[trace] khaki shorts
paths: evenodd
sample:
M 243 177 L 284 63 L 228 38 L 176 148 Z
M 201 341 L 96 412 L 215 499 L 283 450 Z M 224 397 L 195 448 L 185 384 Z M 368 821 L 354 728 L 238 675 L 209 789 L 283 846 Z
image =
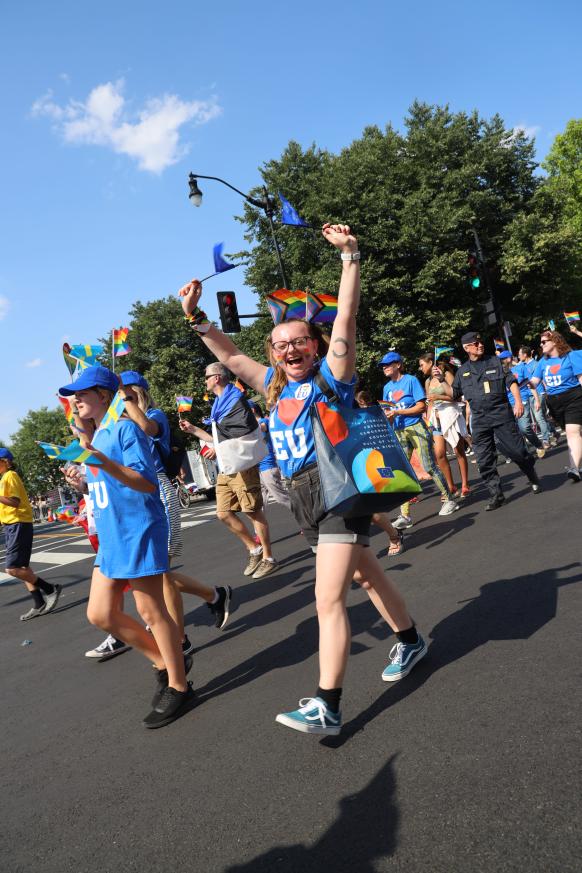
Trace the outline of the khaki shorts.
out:
M 222 473 L 218 475 L 216 486 L 216 509 L 218 513 L 227 511 L 249 513 L 263 509 L 263 500 L 258 469 L 256 466 L 247 470 L 229 475 Z

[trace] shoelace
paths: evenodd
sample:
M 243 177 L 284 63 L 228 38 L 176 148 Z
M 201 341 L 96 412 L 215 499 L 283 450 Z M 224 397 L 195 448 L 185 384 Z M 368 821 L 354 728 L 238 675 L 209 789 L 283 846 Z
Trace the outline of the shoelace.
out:
M 95 649 L 98 651 L 106 651 L 107 649 L 112 650 L 116 640 L 111 634 Z
M 404 646 L 403 643 L 399 642 L 392 647 L 389 654 L 389 659 L 392 664 L 402 664 L 402 654 Z
M 303 698 L 299 700 L 299 712 L 302 714 L 306 714 L 315 708 L 317 711 L 318 718 L 322 726 L 326 726 L 325 718 L 327 711 L 327 707 L 325 703 L 314 698 Z

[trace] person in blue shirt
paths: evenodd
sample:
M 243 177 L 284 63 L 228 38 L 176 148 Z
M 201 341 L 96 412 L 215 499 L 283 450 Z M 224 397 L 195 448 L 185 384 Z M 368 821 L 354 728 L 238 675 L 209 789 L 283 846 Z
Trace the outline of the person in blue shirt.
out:
M 547 449 L 558 444 L 558 440 L 554 427 L 548 419 L 547 400 L 543 381 L 542 380 L 532 392 L 529 401 L 531 416 L 535 421 L 542 440 L 543 447 Z M 522 345 L 518 351 L 519 363 L 523 365 L 526 374 L 529 379 L 532 377 L 538 362 L 532 357 L 532 349 L 528 346 Z
M 73 411 L 83 430 L 83 444 L 94 456 L 98 464 L 87 463 L 87 487 L 99 539 L 99 547 L 93 572 L 87 613 L 89 621 L 144 654 L 158 671 L 158 684 L 151 711 L 144 720 L 144 727 L 157 728 L 169 724 L 185 712 L 191 703 L 193 692 L 185 676 L 185 663 L 176 626 L 168 614 L 163 597 L 163 575 L 168 569 L 167 542 L 168 538 L 167 521 L 159 495 L 157 477 L 148 440 L 140 427 L 125 417 L 108 427 L 100 427 L 119 385 L 118 377 L 104 366 L 93 366 L 83 370 L 75 382 L 59 389 L 62 396 L 74 396 Z M 138 611 L 153 633 L 148 634 L 142 625 L 122 610 L 123 592 L 127 584 L 131 586 Z
M 580 468 L 582 463 L 582 351 L 573 351 L 561 334 L 555 331 L 545 330 L 541 336 L 541 345 L 544 357 L 538 362 L 530 382 L 535 389 L 543 379 L 546 390 L 548 406 L 552 416 L 565 431 L 569 453 L 569 466 L 566 474 L 572 482 L 579 482 L 581 478 Z
M 513 364 L 513 358 L 511 352 L 506 350 L 501 352 L 498 356 L 501 361 L 504 372 L 511 371 L 516 378 L 524 410 L 523 415 L 516 419 L 519 428 L 525 440 L 529 442 L 535 449 L 538 458 L 544 458 L 546 451 L 541 441 L 533 429 L 530 399 L 538 399 L 536 390 L 529 387 L 528 383 L 530 376 L 524 364 Z M 507 397 L 511 406 L 514 407 L 515 401 L 512 391 L 506 388 Z
M 356 239 L 348 226 L 325 224 L 322 231 L 325 239 L 341 252 L 342 276 L 339 290 L 337 313 L 329 343 L 325 341 L 318 327 L 304 320 L 294 319 L 277 324 L 265 342 L 271 366 L 267 367 L 244 355 L 230 339 L 209 323 L 197 305 L 202 286 L 196 279 L 188 283 L 179 291 L 185 316 L 210 351 L 231 371 L 256 391 L 266 395 L 271 439 L 279 468 L 288 486 L 292 510 L 308 542 L 316 552 L 316 574 L 315 591 L 319 630 L 319 684 L 315 695 L 301 700 L 298 709 L 277 715 L 276 722 L 305 733 L 338 735 L 342 724 L 340 701 L 350 647 L 350 629 L 346 606 L 347 593 L 353 577 L 365 588 L 381 616 L 396 630 L 398 641 L 389 654 L 389 662 L 382 675 L 383 681 L 395 681 L 404 677 L 427 651 L 426 643 L 418 633 L 401 596 L 385 575 L 369 545 L 370 516 L 353 518 L 325 511 L 309 413 L 314 403 L 328 404 L 328 396 L 315 379 L 318 371 L 343 404 L 352 407 L 355 389 L 356 320 L 360 294 L 359 257 Z
M 270 495 L 277 502 L 283 505 L 290 510 L 289 494 L 282 481 L 281 474 L 277 464 L 269 431 L 269 419 L 263 416 L 263 411 L 257 402 L 249 401 L 249 405 L 257 420 L 267 447 L 267 454 L 264 459 L 259 462 L 258 466 L 264 507 L 266 508 Z
M 385 412 L 406 455 L 410 459 L 415 449 L 423 466 L 432 478 L 443 498 L 443 504 L 439 512 L 441 516 L 452 514 L 460 508 L 458 502 L 454 500 L 442 472 L 438 466 L 434 455 L 432 435 L 422 417 L 426 409 L 426 399 L 424 390 L 416 377 L 403 372 L 402 358 L 396 351 L 385 354 L 379 364 L 388 380 L 383 390 L 383 400 L 390 405 Z M 392 522 L 394 527 L 399 530 L 410 528 L 413 524 L 410 514 L 410 502 L 405 502 L 400 509 L 400 515 Z

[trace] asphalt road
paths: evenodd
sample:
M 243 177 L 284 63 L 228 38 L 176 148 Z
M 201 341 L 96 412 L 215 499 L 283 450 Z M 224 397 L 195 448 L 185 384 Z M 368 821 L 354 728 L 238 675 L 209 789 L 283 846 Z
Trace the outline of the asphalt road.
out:
M 23 625 L 17 618 L 30 604 L 20 584 L 0 584 L 2 682 L 1 732 L 3 787 L 0 867 L 4 873 L 96 873 L 146 871 L 220 873 L 295 873 L 302 871 L 429 873 L 569 872 L 581 870 L 580 712 L 582 571 L 580 530 L 582 487 L 564 481 L 565 452 L 562 448 L 538 463 L 545 493 L 535 497 L 513 464 L 501 468 L 509 503 L 497 512 L 483 514 L 486 495 L 481 487 L 452 518 L 440 518 L 433 490 L 414 508 L 415 526 L 406 536 L 406 553 L 389 560 L 384 535 L 376 534 L 373 546 L 405 595 L 419 627 L 430 641 L 429 656 L 401 683 L 386 686 L 379 678 L 394 640 L 359 589 L 350 591 L 349 608 L 353 631 L 352 655 L 344 692 L 344 730 L 338 738 L 321 739 L 293 732 L 275 723 L 274 716 L 316 690 L 317 630 L 313 600 L 313 560 L 289 515 L 279 506 L 268 507 L 280 572 L 262 582 L 243 578 L 243 548 L 211 515 L 211 504 L 200 504 L 185 515 L 185 570 L 211 583 L 231 583 L 236 589 L 236 610 L 224 631 L 215 631 L 208 610 L 192 598 L 186 600 L 188 631 L 197 648 L 193 673 L 198 702 L 192 712 L 166 729 L 147 733 L 141 726 L 154 687 L 148 666 L 135 651 L 101 664 L 84 659 L 83 653 L 103 638 L 84 618 L 91 562 L 84 538 L 59 525 L 38 528 L 33 566 L 66 587 L 58 611 Z

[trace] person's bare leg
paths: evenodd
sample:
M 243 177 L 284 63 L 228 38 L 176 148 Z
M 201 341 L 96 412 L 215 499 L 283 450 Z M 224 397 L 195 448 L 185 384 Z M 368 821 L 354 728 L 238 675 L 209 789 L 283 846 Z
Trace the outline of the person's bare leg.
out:
M 400 533 L 391 523 L 387 514 L 385 513 L 374 513 L 372 516 L 372 523 L 379 527 L 388 535 L 389 541 L 389 554 L 391 554 L 391 548 L 393 553 L 400 549 Z
M 446 441 L 442 435 L 435 435 L 433 432 L 433 448 L 435 459 L 446 481 L 449 493 L 451 494 L 457 489 L 453 480 L 451 468 L 446 453 Z
M 567 441 L 571 466 L 576 469 L 580 468 L 582 461 L 582 430 L 580 426 L 576 424 L 566 424 L 565 427 Z
M 251 534 L 246 526 L 242 521 L 237 514 L 231 511 L 225 511 L 221 512 L 217 512 L 217 518 L 227 526 L 231 532 L 237 536 L 249 551 L 255 549 L 256 545 Z
M 261 544 L 263 551 L 263 557 L 265 560 L 273 558 L 272 553 L 270 537 L 270 532 L 267 520 L 263 509 L 261 509 L 247 514 L 253 523 Z M 253 542 L 253 549 L 257 545 Z
M 467 458 L 466 458 L 464 442 L 460 440 L 459 441 L 454 449 L 461 477 L 461 485 L 462 489 L 469 489 L 468 466 Z
M 368 548 L 362 548 L 354 578 L 365 590 L 380 614 L 394 631 L 402 631 L 412 627 L 413 621 L 406 607 L 405 601 L 396 587 L 385 573 L 372 551 Z
M 209 603 L 214 602 L 216 592 L 215 587 L 210 587 L 191 577 L 173 570 L 169 574 L 175 586 L 180 592 L 199 597 Z
M 357 566 L 363 546 L 339 543 L 320 543 L 317 548 L 316 563 L 316 582 L 315 589 L 317 613 L 319 626 L 319 659 L 320 673 L 319 686 L 324 689 L 342 688 L 350 647 L 351 633 L 346 606 L 346 595 Z
M 168 686 L 182 692 L 187 690 L 184 661 L 181 646 L 180 634 L 176 625 L 168 613 L 164 599 L 163 584 L 163 579 L 161 575 L 131 579 L 132 588 L 137 609 L 145 623 L 149 626 L 160 653 L 168 675 Z
M 171 573 L 163 573 L 163 590 L 164 598 L 167 610 L 179 633 L 181 642 L 184 638 L 184 611 L 181 593 L 174 582 Z
M 20 579 L 25 585 L 28 591 L 32 591 L 37 589 L 36 581 L 38 577 L 31 569 L 30 567 L 19 568 L 6 568 L 5 572 L 12 577 Z
M 126 583 L 122 580 L 112 580 L 102 574 L 98 568 L 94 568 L 92 578 L 87 611 L 87 617 L 90 623 L 139 651 L 159 669 L 164 668 L 164 662 L 157 644 L 152 635 L 147 633 L 144 626 L 123 611 L 123 589 Z

